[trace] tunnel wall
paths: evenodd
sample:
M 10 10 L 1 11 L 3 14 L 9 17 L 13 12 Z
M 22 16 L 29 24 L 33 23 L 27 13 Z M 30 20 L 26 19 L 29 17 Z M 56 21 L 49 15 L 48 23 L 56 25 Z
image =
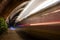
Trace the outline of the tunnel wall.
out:
M 36 14 L 32 15 L 29 17 L 21 21 L 22 24 L 27 24 L 36 23 L 47 22 L 56 21 L 60 21 L 60 11 L 59 12 L 51 13 L 57 10 L 60 10 L 60 6 L 60 5 L 55 5 L 57 6 L 54 6 L 45 10 L 44 10 L 41 12 L 37 12 Z M 50 13 L 47 15 L 41 15 L 43 14 L 47 14 L 45 13 Z

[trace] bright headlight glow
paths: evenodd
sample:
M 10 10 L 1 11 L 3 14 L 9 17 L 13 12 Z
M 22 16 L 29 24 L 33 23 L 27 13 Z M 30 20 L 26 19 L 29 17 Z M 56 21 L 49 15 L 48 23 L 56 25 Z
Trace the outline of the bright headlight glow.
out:
M 11 30 L 16 30 L 16 28 L 12 27 L 8 28 Z

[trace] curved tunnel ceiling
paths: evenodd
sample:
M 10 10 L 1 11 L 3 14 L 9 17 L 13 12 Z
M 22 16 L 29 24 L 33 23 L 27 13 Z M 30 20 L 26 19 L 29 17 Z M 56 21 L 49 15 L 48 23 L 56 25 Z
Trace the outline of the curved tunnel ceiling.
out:
M 21 8 L 24 6 L 28 4 L 29 2 L 30 1 L 26 1 L 24 2 L 19 5 L 14 9 L 12 11 L 10 14 L 10 20 L 13 16 L 14 15 L 20 11 L 24 9 L 25 8 Z
M 19 5 L 26 1 L 29 1 L 27 0 L 0 0 L 0 17 L 3 17 L 6 21 L 7 18 L 14 9 Z M 18 9 L 21 10 L 23 10 L 24 5 L 22 8 L 23 9 Z M 12 14 L 13 14 L 13 13 L 12 12 Z M 9 19 L 8 18 L 8 20 L 9 20 Z
M 0 1 L 0 17 L 4 17 L 6 19 L 8 15 L 9 17 L 9 15 L 13 9 L 15 9 L 17 6 L 26 1 L 29 1 L 27 0 L 4 0 Z
M 13 12 L 10 12 L 10 13 L 6 20 L 8 23 L 10 17 L 11 20 L 12 19 L 14 15 L 15 15 L 19 12 L 23 10 L 25 6 L 30 2 L 28 1 L 24 1 L 26 2 L 23 2 L 15 8 L 11 11 Z

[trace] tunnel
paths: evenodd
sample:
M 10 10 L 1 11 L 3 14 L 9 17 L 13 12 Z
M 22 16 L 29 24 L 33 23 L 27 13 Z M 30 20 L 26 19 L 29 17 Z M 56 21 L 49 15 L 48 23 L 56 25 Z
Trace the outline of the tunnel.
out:
M 0 34 L 1 32 L 0 36 L 0 40 L 60 40 L 60 0 L 1 0 L 0 3 Z M 7 31 L 4 31 L 5 30 Z

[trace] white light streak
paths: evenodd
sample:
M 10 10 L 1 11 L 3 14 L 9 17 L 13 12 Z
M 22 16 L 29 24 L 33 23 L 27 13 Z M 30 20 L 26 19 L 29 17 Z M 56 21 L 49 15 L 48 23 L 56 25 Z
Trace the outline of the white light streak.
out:
M 60 2 L 59 0 L 44 0 L 44 1 L 42 1 L 43 3 L 40 3 L 41 2 L 41 0 L 39 1 L 37 0 L 37 1 L 36 0 L 33 0 L 27 5 L 27 7 L 25 8 L 26 9 L 21 12 L 21 14 L 18 16 L 18 18 L 16 19 L 16 22 L 20 21 L 28 17 L 29 16 L 36 13 L 36 12 L 40 11 L 50 7 L 56 5 L 58 2 Z M 35 2 L 37 2 L 37 4 L 35 4 Z M 39 4 L 38 6 L 36 5 Z M 34 4 L 33 3 L 34 3 Z
M 37 0 L 37 1 L 35 0 L 31 0 L 30 2 L 26 7 L 21 13 L 18 17 L 16 21 L 16 22 L 21 20 L 27 15 L 35 8 L 38 6 L 40 6 L 38 5 L 42 3 L 46 0 Z
M 54 5 L 60 1 L 58 0 L 48 0 L 46 1 L 33 10 L 31 13 L 35 13 L 43 9 L 45 9 L 49 7 Z

